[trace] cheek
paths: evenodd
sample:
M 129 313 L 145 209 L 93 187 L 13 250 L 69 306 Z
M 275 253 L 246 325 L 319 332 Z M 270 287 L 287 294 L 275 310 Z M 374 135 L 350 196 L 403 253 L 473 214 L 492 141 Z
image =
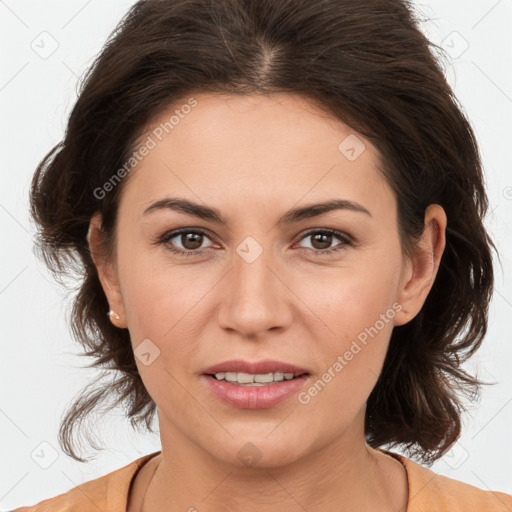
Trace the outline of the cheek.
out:
M 395 302 L 400 274 L 398 265 L 400 254 L 397 250 L 380 254 L 372 254 L 372 258 L 361 258 L 358 263 L 340 270 L 333 279 L 332 274 L 313 281 L 307 280 L 302 282 L 303 290 L 310 289 L 308 304 L 317 316 L 315 325 L 327 326 L 328 332 L 322 327 L 322 337 L 317 327 L 317 350 L 323 364 L 323 372 L 303 396 L 302 403 L 323 404 L 336 415 L 342 410 L 349 415 L 356 413 L 363 405 L 374 386 L 380 373 L 385 357 L 393 327 L 394 317 L 401 307 Z
M 119 277 L 122 284 L 121 290 L 130 332 L 134 338 L 146 337 L 160 339 L 188 314 L 213 285 L 209 283 L 209 276 L 200 265 L 189 267 L 182 266 L 170 263 L 170 258 L 166 259 L 163 247 L 143 246 L 129 240 L 119 239 L 118 264 Z
M 393 305 L 397 296 L 400 274 L 400 268 L 397 262 L 399 255 L 386 253 L 382 254 L 367 254 L 337 269 L 328 269 L 328 272 L 313 272 L 309 275 L 302 276 L 298 281 L 297 294 L 305 298 L 305 301 L 315 315 L 318 323 L 323 325 L 327 328 L 331 338 L 337 341 L 338 346 L 341 340 L 348 340 L 378 322 L 382 315 L 389 311 L 389 315 L 394 315 Z M 377 325 L 382 329 L 380 321 Z

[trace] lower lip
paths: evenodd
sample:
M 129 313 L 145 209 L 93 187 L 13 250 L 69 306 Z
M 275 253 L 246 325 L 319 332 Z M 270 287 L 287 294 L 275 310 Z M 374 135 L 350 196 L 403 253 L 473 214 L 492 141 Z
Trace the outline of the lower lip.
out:
M 310 375 L 305 374 L 290 380 L 285 380 L 262 386 L 243 386 L 231 383 L 225 380 L 219 381 L 214 377 L 207 375 L 202 375 L 213 394 L 226 403 L 239 408 L 250 409 L 260 409 L 273 407 L 299 392 L 310 378 Z

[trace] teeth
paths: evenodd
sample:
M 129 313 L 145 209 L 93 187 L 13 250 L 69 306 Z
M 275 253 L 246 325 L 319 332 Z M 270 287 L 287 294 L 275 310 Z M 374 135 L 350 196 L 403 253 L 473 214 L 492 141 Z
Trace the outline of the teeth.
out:
M 225 380 L 230 381 L 236 381 L 237 379 L 237 373 L 235 372 L 226 372 L 225 375 Z
M 235 376 L 235 380 L 239 382 L 240 383 L 250 383 L 254 382 L 255 378 L 255 376 L 251 374 L 239 372 L 234 374 Z
M 273 382 L 279 382 L 285 380 L 290 380 L 294 378 L 294 373 L 275 372 L 263 374 L 250 374 L 242 372 L 219 372 L 214 375 L 217 380 L 225 380 L 229 382 L 237 383 L 243 385 L 262 385 Z
M 265 374 L 258 374 L 254 375 L 254 380 L 255 382 L 264 383 L 268 383 L 273 381 L 274 377 L 273 373 L 269 373 Z

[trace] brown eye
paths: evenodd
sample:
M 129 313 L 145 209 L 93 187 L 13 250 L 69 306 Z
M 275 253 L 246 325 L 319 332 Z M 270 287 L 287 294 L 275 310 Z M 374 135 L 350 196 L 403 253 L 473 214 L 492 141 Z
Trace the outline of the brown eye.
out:
M 187 233 L 179 235 L 180 240 L 184 249 L 189 250 L 193 250 L 197 249 L 202 246 L 203 240 L 203 235 L 196 233 Z
M 318 230 L 307 233 L 302 237 L 301 242 L 310 238 L 310 247 L 302 246 L 304 250 L 320 255 L 326 255 L 345 249 L 353 244 L 352 238 L 350 236 L 338 231 L 327 229 L 322 230 Z
M 180 255 L 189 256 L 198 255 L 202 253 L 204 249 L 209 249 L 212 245 L 208 246 L 204 246 L 204 243 L 210 239 L 203 231 L 190 228 L 185 228 L 180 230 L 167 233 L 158 242 L 162 244 L 171 252 Z
M 316 249 L 321 250 L 329 248 L 332 242 L 333 235 L 329 234 L 318 233 L 314 235 L 311 235 L 311 239 L 313 248 Z

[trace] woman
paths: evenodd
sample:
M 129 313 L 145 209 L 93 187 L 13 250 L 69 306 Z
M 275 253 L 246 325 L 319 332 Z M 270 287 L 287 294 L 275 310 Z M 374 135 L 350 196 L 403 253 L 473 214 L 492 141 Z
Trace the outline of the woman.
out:
M 56 274 L 66 271 L 72 258 L 83 266 L 83 281 L 74 304 L 73 330 L 98 367 L 119 371 L 117 381 L 75 402 L 62 425 L 59 438 L 66 453 L 80 461 L 73 442 L 74 427 L 112 392 L 120 404 L 126 402 L 131 423 L 149 425 L 157 409 L 162 450 L 142 457 L 125 467 L 25 510 L 160 510 L 323 511 L 356 510 L 403 511 L 511 511 L 512 495 L 480 489 L 437 474 L 407 457 L 383 448 L 399 446 L 427 465 L 447 452 L 461 434 L 462 394 L 473 394 L 481 383 L 461 369 L 461 363 L 479 348 L 487 328 L 487 310 L 493 287 L 492 242 L 482 223 L 487 207 L 479 154 L 473 133 L 406 1 L 292 0 L 146 0 L 134 5 L 107 43 L 88 74 L 68 123 L 65 139 L 48 154 L 37 169 L 31 189 L 32 214 L 39 225 L 43 255 Z

